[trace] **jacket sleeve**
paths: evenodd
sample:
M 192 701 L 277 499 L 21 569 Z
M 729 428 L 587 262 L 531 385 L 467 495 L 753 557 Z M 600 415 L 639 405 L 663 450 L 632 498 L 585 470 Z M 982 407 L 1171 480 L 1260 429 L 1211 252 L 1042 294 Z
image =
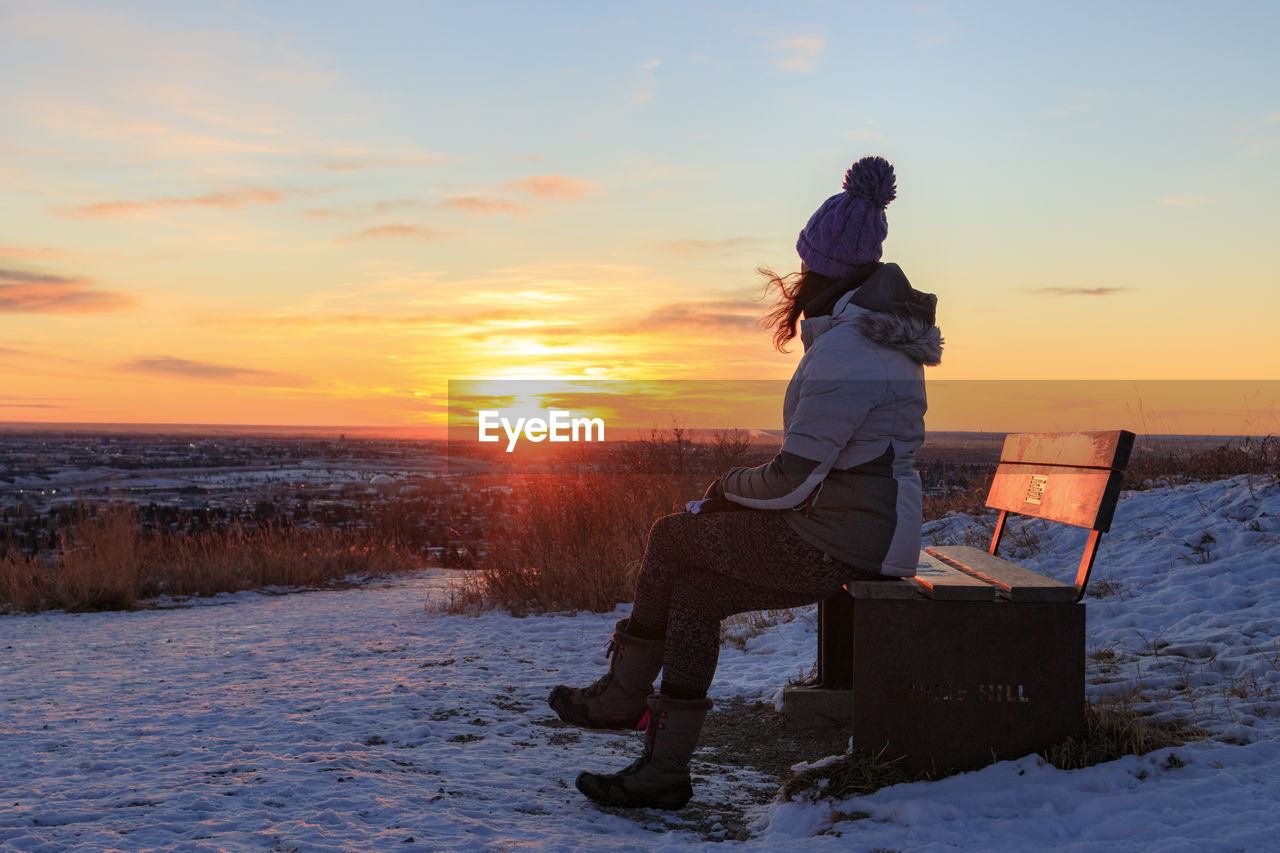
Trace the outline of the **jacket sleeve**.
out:
M 722 478 L 725 498 L 747 507 L 761 509 L 788 509 L 802 503 L 828 474 L 840 453 L 871 410 L 882 398 L 886 384 L 882 376 L 868 379 L 805 379 L 781 451 L 769 462 L 759 466 L 733 468 Z M 823 376 L 822 363 L 810 364 L 810 372 Z

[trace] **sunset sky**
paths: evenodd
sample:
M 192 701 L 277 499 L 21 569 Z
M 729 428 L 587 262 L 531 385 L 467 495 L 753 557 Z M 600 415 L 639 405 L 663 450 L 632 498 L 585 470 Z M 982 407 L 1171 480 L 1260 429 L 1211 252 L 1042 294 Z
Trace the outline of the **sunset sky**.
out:
M 800 353 L 777 354 L 756 321 L 766 310 L 756 266 L 794 271 L 796 233 L 859 155 L 882 153 L 898 170 L 884 259 L 899 262 L 917 288 L 937 293 L 946 353 L 932 380 L 1264 380 L 1280 378 L 1280 108 L 1280 2 L 972 3 L 0 2 L 0 421 L 441 426 L 451 379 L 563 378 L 646 380 L 786 379 Z M 1174 418 L 1199 406 L 1167 382 L 1144 396 L 1140 422 L 1098 424 L 1147 431 L 1277 432 L 1275 400 L 1246 388 L 1197 421 Z M 1023 428 L 992 401 L 979 424 L 935 421 L 935 428 Z M 1046 394 L 1035 428 L 1076 428 Z

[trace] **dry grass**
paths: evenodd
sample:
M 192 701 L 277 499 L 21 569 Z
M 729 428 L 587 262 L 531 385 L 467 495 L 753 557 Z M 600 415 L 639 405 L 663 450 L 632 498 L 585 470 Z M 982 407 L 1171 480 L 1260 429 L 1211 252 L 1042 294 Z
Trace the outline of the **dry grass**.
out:
M 1086 708 L 1086 734 L 1080 741 L 1070 740 L 1046 751 L 1044 758 L 1052 766 L 1065 770 L 1077 769 L 1111 761 L 1127 755 L 1139 755 L 1208 737 L 1208 732 L 1188 723 L 1158 721 L 1135 710 L 1125 697 L 1088 704 Z
M 1141 440 L 1135 448 L 1125 474 L 1126 488 L 1143 489 L 1170 483 L 1218 480 L 1244 474 L 1267 477 L 1273 482 L 1280 478 L 1280 439 L 1273 434 L 1260 438 L 1245 438 L 1236 442 L 1229 441 L 1207 451 L 1174 450 L 1144 445 Z
M 384 575 L 419 568 L 411 555 L 374 541 L 370 535 L 345 531 L 265 528 L 250 532 L 239 530 L 226 534 L 165 535 L 152 539 L 141 538 L 133 509 L 121 504 L 110 504 L 94 513 L 82 508 L 76 521 L 63 533 L 61 555 L 53 562 L 9 554 L 0 559 L 0 610 L 37 611 L 47 609 L 78 611 L 132 609 L 141 601 L 161 595 L 200 596 L 265 587 L 316 587 L 342 581 L 353 575 Z
M 912 774 L 897 764 L 852 751 L 832 761 L 802 770 L 782 784 L 782 798 L 788 801 L 800 796 L 816 799 L 844 799 L 854 796 L 866 796 L 881 788 L 903 783 L 933 779 L 929 773 Z
M 793 621 L 802 610 L 797 608 L 779 610 L 774 609 L 733 614 L 722 620 L 720 628 L 720 643 L 723 648 L 734 648 L 745 651 L 750 640 L 781 624 Z
M 1160 722 L 1138 712 L 1124 699 L 1111 699 L 1085 705 L 1085 736 L 1080 741 L 1070 740 L 1045 751 L 1044 762 L 1063 770 L 1079 769 L 1115 760 L 1127 755 L 1141 755 L 1158 750 L 1182 745 L 1190 741 L 1207 737 L 1206 732 L 1190 724 Z M 820 766 L 808 768 L 796 774 L 783 785 L 783 797 L 788 800 L 801 796 L 836 799 L 868 795 L 884 787 L 907 782 L 937 780 L 947 773 L 908 772 L 896 763 L 854 752 Z M 1176 767 L 1176 754 L 1171 753 L 1166 762 Z
M 986 505 L 987 484 L 961 491 L 954 491 L 944 496 L 927 494 L 923 496 L 922 511 L 923 520 L 927 522 L 941 518 L 949 512 L 953 512 L 981 517 L 988 512 Z
M 486 606 L 500 606 L 518 614 L 564 610 L 608 611 L 621 602 L 629 601 L 649 528 L 660 515 L 679 510 L 685 500 L 698 496 L 712 475 L 682 475 L 634 473 L 611 475 L 549 475 L 517 481 L 511 500 L 517 510 L 507 529 L 490 532 L 487 552 L 454 598 L 453 610 L 467 611 Z M 1208 451 L 1179 453 L 1138 448 L 1125 480 L 1138 486 L 1172 478 L 1207 479 L 1245 473 L 1279 475 L 1280 441 L 1272 437 L 1230 444 Z M 705 464 L 710 457 L 703 448 L 682 437 L 669 438 L 656 434 L 652 442 L 645 442 L 633 468 L 637 471 L 689 470 L 695 458 Z M 926 522 L 952 512 L 987 516 L 985 484 L 967 490 L 924 498 L 923 516 Z M 1005 549 L 1015 558 L 1037 551 L 1040 528 L 1028 523 L 1009 527 Z M 990 532 L 978 531 L 970 534 L 976 541 L 960 543 L 987 547 Z M 689 466 L 675 465 L 669 457 L 679 450 L 689 457 Z
M 631 598 L 649 530 L 657 518 L 681 509 L 685 501 L 701 495 L 706 477 L 631 474 L 627 475 L 559 475 L 529 476 L 516 483 L 512 501 L 516 509 L 508 530 L 490 535 L 487 551 L 456 594 L 451 609 L 464 612 L 482 606 L 501 606 L 516 614 L 568 610 L 606 611 Z

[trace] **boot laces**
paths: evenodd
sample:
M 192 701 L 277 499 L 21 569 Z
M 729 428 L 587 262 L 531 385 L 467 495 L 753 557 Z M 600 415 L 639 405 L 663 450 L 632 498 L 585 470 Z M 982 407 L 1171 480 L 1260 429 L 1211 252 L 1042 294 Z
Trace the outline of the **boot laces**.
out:
M 583 690 L 583 696 L 588 697 L 594 697 L 609 687 L 614 678 L 613 661 L 620 659 L 620 645 L 612 637 L 606 645 L 606 658 L 610 660 L 610 664 L 608 672 L 594 683 Z
M 637 723 L 635 729 L 638 732 L 646 732 L 651 719 L 651 708 L 646 708 L 640 719 Z
M 611 637 L 604 647 L 604 656 L 609 662 L 609 671 L 602 675 L 596 683 L 583 690 L 582 695 L 593 697 L 613 683 L 613 664 L 622 660 L 622 644 L 615 638 Z

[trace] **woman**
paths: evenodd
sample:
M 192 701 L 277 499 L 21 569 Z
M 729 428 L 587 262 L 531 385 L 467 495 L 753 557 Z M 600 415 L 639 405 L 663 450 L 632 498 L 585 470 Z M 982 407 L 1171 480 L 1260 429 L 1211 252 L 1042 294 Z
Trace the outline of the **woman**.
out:
M 798 237 L 801 274 L 783 279 L 766 272 L 781 292 L 781 302 L 769 318 L 779 350 L 799 332 L 805 349 L 784 398 L 784 439 L 781 451 L 767 465 L 729 470 L 684 512 L 659 519 L 651 530 L 637 583 L 632 614 L 618 623 L 611 640 L 609 673 L 587 688 L 555 687 L 547 701 L 564 721 L 593 729 L 645 728 L 644 754 L 620 773 L 580 773 L 576 787 L 593 800 L 612 805 L 682 808 L 692 795 L 688 764 L 711 702 L 706 698 L 718 657 L 720 620 L 733 613 L 798 606 L 823 600 L 854 578 L 904 577 L 915 574 L 921 537 L 921 491 L 913 455 L 924 439 L 925 398 L 923 365 L 939 363 L 943 339 L 934 323 L 936 297 L 914 291 L 897 265 L 879 263 L 888 224 L 883 210 L 896 195 L 894 168 L 881 157 L 864 157 L 846 173 L 843 190 L 821 204 Z M 660 670 L 664 677 L 657 695 L 651 689 Z

